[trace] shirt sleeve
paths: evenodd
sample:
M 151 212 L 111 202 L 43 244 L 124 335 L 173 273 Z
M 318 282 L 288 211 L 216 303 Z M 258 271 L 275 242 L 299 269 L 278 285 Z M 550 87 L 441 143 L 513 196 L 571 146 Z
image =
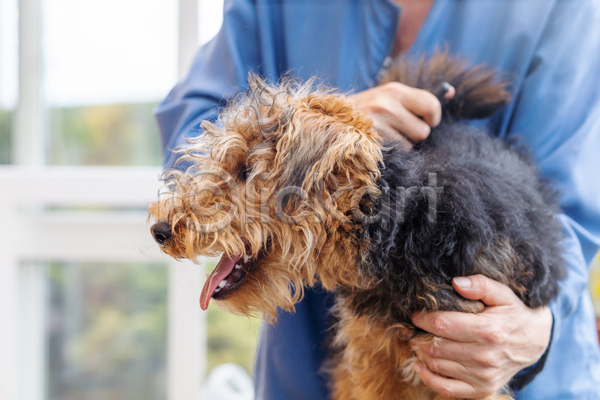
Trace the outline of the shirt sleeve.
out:
M 176 85 L 161 104 L 154 110 L 162 138 L 162 143 L 165 154 L 165 168 L 172 168 L 178 156 L 173 150 L 186 144 L 186 139 L 201 134 L 200 123 L 205 120 L 215 120 L 218 115 L 218 110 L 226 104 L 226 99 L 245 87 L 249 70 L 259 71 L 261 53 L 258 48 L 258 23 L 255 14 L 255 7 L 250 0 L 225 0 L 222 28 L 216 36 L 198 51 L 187 76 Z
M 513 135 L 522 133 L 533 149 L 543 176 L 549 178 L 560 192 L 562 197 L 560 202 L 563 213 L 558 215 L 564 234 L 564 257 L 568 269 L 567 278 L 560 282 L 560 295 L 549 304 L 554 318 L 551 343 L 547 351 L 552 352 L 554 343 L 561 337 L 561 324 L 574 313 L 580 305 L 582 297 L 587 296 L 588 268 L 600 245 L 600 137 L 600 7 L 592 1 L 558 1 L 550 17 L 517 97 L 508 132 Z

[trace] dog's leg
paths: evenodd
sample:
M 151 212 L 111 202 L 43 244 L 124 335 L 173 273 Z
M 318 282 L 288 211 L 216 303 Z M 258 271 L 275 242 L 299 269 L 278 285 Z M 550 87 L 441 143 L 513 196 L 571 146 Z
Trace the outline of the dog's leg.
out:
M 392 333 L 387 333 L 386 327 L 381 324 L 377 327 L 365 317 L 358 317 L 351 320 L 340 321 L 335 341 L 339 344 L 346 342 L 344 347 L 334 361 L 332 372 L 334 400 L 369 400 L 422 399 L 417 397 L 408 397 L 405 392 L 411 387 L 402 380 L 402 372 L 399 367 L 399 363 L 405 359 L 411 352 L 407 342 Z
M 343 300 L 338 299 L 336 310 L 338 321 L 334 338 L 332 343 L 336 353 L 331 370 L 333 399 L 338 400 L 431 400 L 434 396 L 433 392 L 422 384 L 414 386 L 404 380 L 402 366 L 412 353 L 407 339 L 411 336 L 413 332 L 402 326 L 390 326 L 366 316 L 359 316 L 352 314 L 350 310 L 343 306 Z
M 333 366 L 330 371 L 330 376 L 332 384 L 332 400 L 358 400 L 355 396 L 355 390 L 352 377 L 347 365 L 343 363 L 343 352 L 332 361 Z

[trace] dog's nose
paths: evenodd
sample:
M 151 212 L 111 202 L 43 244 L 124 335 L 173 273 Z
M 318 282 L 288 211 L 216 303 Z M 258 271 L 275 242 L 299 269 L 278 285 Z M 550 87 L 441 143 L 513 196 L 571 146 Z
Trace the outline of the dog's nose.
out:
M 156 242 L 160 245 L 164 245 L 164 242 L 169 239 L 172 235 L 171 228 L 169 224 L 165 222 L 159 222 L 152 225 L 151 230 L 153 236 Z

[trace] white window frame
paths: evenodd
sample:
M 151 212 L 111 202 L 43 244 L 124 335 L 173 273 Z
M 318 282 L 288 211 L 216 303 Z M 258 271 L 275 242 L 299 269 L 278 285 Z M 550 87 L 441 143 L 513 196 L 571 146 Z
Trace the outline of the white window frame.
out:
M 169 270 L 168 285 L 167 400 L 197 399 L 204 372 L 206 344 L 205 331 L 205 319 L 198 305 L 202 279 L 201 267 L 191 263 L 180 263 L 160 253 L 149 232 L 150 223 L 142 209 L 157 195 L 159 168 L 92 167 L 0 167 L 0 186 L 6 189 L 0 204 L 0 252 L 2 259 L 0 270 L 1 287 L 0 294 L 0 355 L 0 399 L 43 400 L 45 395 L 45 330 L 43 314 L 45 300 L 43 268 L 23 267 L 24 263 L 58 260 L 73 262 L 148 262 L 165 264 Z M 88 205 L 106 207 L 109 211 L 95 212 L 67 211 L 41 212 L 46 205 L 65 207 Z M 132 209 L 133 211 L 110 211 L 112 209 Z
M 19 0 L 19 97 L 13 130 L 12 166 L 0 166 L 0 185 L 3 189 L 0 203 L 0 355 L 0 399 L 46 400 L 46 346 L 44 316 L 45 289 L 43 268 L 35 266 L 35 262 L 59 260 L 73 262 L 161 262 L 168 266 L 167 400 L 197 399 L 205 372 L 206 349 L 205 316 L 199 311 L 198 300 L 203 276 L 201 268 L 189 262 L 179 263 L 160 253 L 150 235 L 145 213 L 140 211 L 122 212 L 109 209 L 144 209 L 147 203 L 155 199 L 160 185 L 158 168 L 113 167 L 48 167 L 46 158 L 48 137 L 42 78 L 43 66 L 41 0 Z M 179 10 L 178 70 L 181 77 L 187 69 L 198 46 L 198 0 L 178 0 Z M 99 213 L 65 212 L 43 212 L 46 205 L 61 206 L 99 206 L 109 211 Z M 30 267 L 22 266 L 33 261 Z

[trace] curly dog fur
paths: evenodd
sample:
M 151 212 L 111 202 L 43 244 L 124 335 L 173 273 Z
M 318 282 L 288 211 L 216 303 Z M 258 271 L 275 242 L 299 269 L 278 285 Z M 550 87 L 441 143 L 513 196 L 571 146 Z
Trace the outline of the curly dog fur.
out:
M 369 118 L 349 104 L 343 95 L 309 82 L 302 84 L 287 78 L 273 86 L 251 75 L 248 90 L 233 98 L 215 123 L 203 122 L 204 134 L 192 140 L 182 159 L 193 164 L 186 172 L 170 171 L 169 190 L 148 208 L 156 222 L 152 232 L 165 253 L 177 258 L 222 255 L 221 261 L 206 282 L 200 304 L 205 308 L 211 298 L 230 311 L 244 315 L 259 314 L 275 323 L 279 309 L 291 311 L 302 296 L 304 287 L 319 284 L 336 295 L 330 367 L 332 397 L 337 400 L 443 399 L 416 379 L 409 364 L 416 360 L 407 340 L 416 336 L 425 343 L 436 339 L 414 328 L 409 316 L 420 310 L 483 311 L 483 304 L 462 298 L 451 288 L 452 277 L 481 274 L 508 285 L 526 305 L 533 308 L 545 305 L 558 293 L 558 282 L 564 275 L 555 195 L 543 181 L 526 149 L 460 123 L 462 119 L 487 117 L 510 101 L 506 86 L 490 69 L 475 67 L 441 52 L 414 62 L 399 60 L 383 82 L 395 81 L 434 92 L 446 81 L 457 89 L 453 100 L 442 99 L 443 119 L 426 140 L 410 148 L 404 143 L 382 143 Z M 509 398 L 498 394 L 486 399 Z

